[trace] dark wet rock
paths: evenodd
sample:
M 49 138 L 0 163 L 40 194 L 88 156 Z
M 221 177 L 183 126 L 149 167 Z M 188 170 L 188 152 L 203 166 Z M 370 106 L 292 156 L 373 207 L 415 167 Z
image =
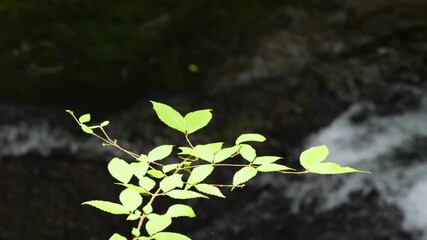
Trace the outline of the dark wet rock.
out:
M 375 105 L 371 103 L 367 102 L 363 103 L 361 103 L 359 104 L 357 109 L 354 110 L 349 117 L 350 121 L 355 124 L 360 123 L 366 120 L 370 117 L 375 113 Z
M 402 215 L 396 206 L 384 202 L 378 192 L 374 190 L 368 193 L 353 192 L 351 197 L 352 201 L 332 210 L 316 213 L 315 205 L 306 207 L 297 214 L 290 214 L 289 208 L 290 204 L 289 200 L 282 198 L 272 189 L 259 192 L 256 201 L 251 201 L 247 205 L 228 210 L 226 215 L 217 219 L 215 223 L 204 227 L 196 232 L 193 239 L 219 239 L 223 240 L 240 239 L 248 239 L 252 240 L 263 239 L 278 239 L 289 238 L 298 240 L 315 239 L 325 240 L 335 238 L 348 240 L 369 239 L 378 239 L 411 240 L 416 239 L 407 232 L 401 230 Z M 217 215 L 214 211 L 210 214 Z
M 403 85 L 395 85 L 391 87 L 389 92 L 385 97 L 385 105 L 382 110 L 380 114 L 388 114 L 386 113 L 398 114 L 409 110 L 413 110 L 420 106 L 421 101 L 421 97 L 424 93 L 418 88 L 413 86 Z

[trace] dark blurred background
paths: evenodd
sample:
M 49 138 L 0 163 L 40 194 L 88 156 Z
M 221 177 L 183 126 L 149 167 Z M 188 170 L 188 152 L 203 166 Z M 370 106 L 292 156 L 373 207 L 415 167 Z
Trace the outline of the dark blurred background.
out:
M 244 190 L 226 191 L 227 199 L 196 200 L 190 202 L 198 216 L 195 220 L 180 220 L 171 228 L 195 239 L 232 240 L 238 239 L 349 240 L 370 239 L 427 240 L 427 212 L 424 205 L 427 198 L 427 2 L 423 0 L 324 1 L 320 0 L 216 0 L 98 1 L 76 0 L 0 0 L 0 239 L 108 239 L 112 232 L 128 233 L 135 224 L 79 204 L 85 200 L 100 199 L 115 201 L 120 190 L 106 170 L 106 164 L 114 155 L 126 158 L 122 153 L 101 146 L 100 142 L 83 133 L 64 109 L 72 109 L 79 115 L 90 111 L 95 121 L 111 120 L 110 134 L 126 147 L 136 152 L 145 153 L 158 144 L 185 144 L 182 136 L 164 126 L 156 119 L 148 100 L 156 100 L 173 106 L 182 113 L 203 108 L 213 108 L 214 118 L 210 126 L 194 135 L 194 143 L 224 141 L 230 144 L 243 132 L 258 132 L 267 136 L 267 143 L 256 145 L 259 154 L 285 156 L 284 164 L 298 168 L 298 157 L 302 150 L 314 145 L 329 144 L 331 161 L 371 171 L 372 175 L 355 174 L 342 176 L 289 176 L 264 174 L 251 181 Z M 215 180 L 231 183 L 232 172 L 226 170 Z

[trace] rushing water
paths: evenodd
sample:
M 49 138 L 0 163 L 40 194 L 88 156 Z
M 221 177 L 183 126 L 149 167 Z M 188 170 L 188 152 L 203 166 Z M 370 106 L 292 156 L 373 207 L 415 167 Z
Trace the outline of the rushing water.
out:
M 307 140 L 306 147 L 322 144 L 328 144 L 330 151 L 329 160 L 345 165 L 349 165 L 372 172 L 372 175 L 360 174 L 346 175 L 344 181 L 340 184 L 327 183 L 330 179 L 322 179 L 318 182 L 312 182 L 303 194 L 295 188 L 289 192 L 292 196 L 299 196 L 302 200 L 313 189 L 321 188 L 324 201 L 320 207 L 321 211 L 331 209 L 350 201 L 350 193 L 359 190 L 377 189 L 381 194 L 381 199 L 397 206 L 403 214 L 402 228 L 411 232 L 421 240 L 427 240 L 427 210 L 425 206 L 427 197 L 427 98 L 423 98 L 418 109 L 397 115 L 387 116 L 372 116 L 361 122 L 354 123 L 350 117 L 362 108 L 373 107 L 365 104 L 357 104 L 339 116 L 329 126 L 314 134 Z

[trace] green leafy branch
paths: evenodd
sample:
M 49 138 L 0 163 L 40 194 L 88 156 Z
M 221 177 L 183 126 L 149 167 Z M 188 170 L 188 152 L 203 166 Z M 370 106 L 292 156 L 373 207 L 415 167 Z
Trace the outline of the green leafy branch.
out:
M 300 155 L 300 162 L 305 170 L 299 171 L 279 163 L 282 157 L 274 156 L 258 156 L 256 150 L 250 143 L 267 141 L 265 137 L 257 133 L 247 133 L 240 135 L 232 146 L 224 147 L 224 142 L 217 142 L 206 144 L 195 144 L 190 141 L 190 135 L 206 126 L 212 119 L 211 109 L 200 110 L 188 113 L 184 116 L 170 106 L 162 103 L 151 101 L 158 118 L 169 127 L 183 133 L 188 145 L 177 147 L 180 151 L 175 157 L 171 156 L 175 145 L 162 145 L 154 148 L 146 154 L 137 154 L 120 146 L 117 140 L 110 137 L 105 129 L 109 122 L 105 121 L 98 125 L 87 125 L 91 120 L 91 114 L 85 114 L 77 118 L 72 111 L 66 110 L 76 121 L 84 132 L 101 140 L 103 145 L 114 147 L 125 153 L 134 159 L 131 163 L 119 158 L 113 158 L 108 164 L 107 168 L 112 177 L 118 181 L 116 184 L 124 188 L 119 196 L 119 203 L 100 200 L 85 201 L 83 205 L 90 205 L 111 214 L 126 215 L 128 221 L 137 221 L 137 226 L 130 231 L 134 240 L 187 240 L 191 238 L 179 233 L 163 231 L 171 225 L 174 218 L 183 217 L 195 218 L 196 214 L 190 206 L 178 203 L 170 206 L 165 213 L 155 213 L 153 206 L 154 202 L 157 198 L 166 197 L 178 200 L 197 198 L 208 198 L 212 196 L 226 198 L 220 188 L 243 188 L 247 182 L 259 174 L 265 172 L 273 172 L 285 174 L 305 174 L 309 173 L 326 174 L 336 174 L 356 172 L 365 172 L 348 167 L 343 167 L 333 162 L 324 162 L 329 153 L 327 146 L 323 145 L 307 149 Z M 233 167 L 239 169 L 233 174 L 232 183 L 207 183 L 207 178 L 220 167 Z M 237 156 L 241 156 L 244 163 L 224 162 Z M 127 238 L 115 232 L 109 240 L 123 240 Z M 174 163 L 160 163 L 166 159 L 176 159 Z M 149 199 L 145 203 L 144 199 Z

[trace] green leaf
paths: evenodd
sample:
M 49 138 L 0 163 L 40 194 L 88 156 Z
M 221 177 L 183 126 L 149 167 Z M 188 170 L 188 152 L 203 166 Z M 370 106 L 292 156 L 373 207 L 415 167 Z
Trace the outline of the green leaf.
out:
M 152 238 L 144 236 L 141 236 L 136 239 L 138 240 L 152 240 Z
M 80 117 L 79 118 L 79 122 L 82 124 L 90 121 L 91 119 L 91 115 L 89 114 L 85 114 Z
M 187 169 L 191 166 L 192 162 L 190 161 L 186 161 L 183 163 L 183 167 L 185 170 L 186 171 L 190 173 L 191 173 L 190 169 Z
M 184 118 L 184 119 L 186 123 L 186 134 L 190 134 L 204 127 L 209 123 L 212 118 L 212 114 L 210 109 L 206 109 L 204 110 L 200 110 L 188 113 Z
M 181 132 L 184 133 L 186 132 L 186 122 L 181 114 L 171 107 L 165 104 L 156 102 L 154 101 L 150 101 L 153 105 L 153 109 L 154 109 L 159 119 L 168 126 Z
M 311 168 L 307 170 L 312 173 L 323 174 L 339 174 L 356 172 L 369 173 L 371 173 L 366 171 L 362 171 L 349 167 L 343 167 L 336 163 L 330 162 L 323 162 L 325 163 L 320 163 L 311 167 Z
M 181 188 L 183 187 L 182 174 L 173 174 L 175 175 L 168 176 L 163 179 L 160 183 L 160 188 L 164 191 L 162 192 L 167 192 L 175 188 Z
M 148 234 L 151 236 L 163 230 L 169 226 L 172 222 L 172 220 L 170 216 L 166 215 L 154 215 L 156 216 L 151 216 L 145 226 Z
M 147 214 L 148 214 L 152 213 L 153 209 L 152 205 L 150 203 L 148 204 L 147 205 L 143 207 L 143 212 Z
M 260 165 L 262 164 L 273 163 L 280 159 L 282 159 L 282 157 L 274 156 L 259 156 L 261 157 L 256 157 L 254 161 L 253 160 L 253 164 Z
M 138 237 L 140 236 L 140 232 L 137 228 L 133 228 L 131 233 L 132 233 L 133 236 Z
M 205 160 L 209 162 L 213 162 L 214 154 L 214 152 L 211 147 L 204 145 L 198 145 L 194 147 L 193 151 L 196 157 L 198 157 L 201 159 Z
M 247 133 L 239 136 L 236 140 L 235 144 L 238 145 L 244 142 L 250 142 L 248 141 L 257 142 L 264 142 L 266 139 L 263 135 L 255 133 Z
M 189 63 L 187 67 L 190 72 L 195 73 L 199 72 L 199 70 L 200 70 L 198 66 L 192 63 Z
M 200 165 L 202 166 L 198 166 L 193 169 L 187 181 L 188 184 L 196 184 L 202 181 L 211 174 L 214 169 L 215 168 L 211 165 Z
M 215 154 L 217 152 L 220 150 L 221 150 L 223 143 L 224 142 L 215 142 L 217 143 L 213 143 L 205 144 L 205 146 L 211 148 Z
M 169 172 L 175 169 L 179 166 L 180 166 L 180 163 L 175 163 L 177 164 L 170 164 L 163 166 L 162 171 L 165 173 Z
M 155 187 L 156 183 L 155 181 L 150 178 L 146 177 L 144 177 L 139 179 L 139 184 L 141 187 L 149 192 L 150 191 Z
M 233 185 L 235 186 L 244 183 L 248 181 L 252 178 L 256 176 L 257 172 L 257 170 L 253 167 L 249 166 L 245 166 L 247 167 L 244 167 L 235 173 L 233 179 Z
M 145 194 L 149 192 L 144 189 L 144 188 L 137 186 L 136 186 L 132 184 L 116 183 L 119 185 L 121 185 L 127 188 L 133 189 L 134 190 L 140 193 Z
M 164 177 L 164 173 L 162 171 L 154 169 L 151 169 L 146 172 L 151 176 L 155 178 L 160 179 Z
M 126 238 L 121 235 L 117 233 L 115 233 L 108 239 L 111 240 L 127 240 Z
M 79 125 L 81 126 L 81 128 L 85 133 L 92 134 L 94 133 L 92 129 L 89 127 L 83 124 Z
M 295 172 L 295 169 L 290 168 L 286 166 L 274 163 L 265 163 L 267 164 L 263 164 L 256 168 L 260 172 L 271 172 L 287 170 L 294 170 Z
M 178 148 L 182 151 L 181 152 L 177 154 L 182 155 L 188 155 L 197 157 L 195 152 L 194 152 L 193 148 L 187 147 L 180 147 Z
M 138 158 L 138 160 L 143 162 L 146 161 L 148 162 L 148 156 L 144 154 L 141 154 Z
M 170 206 L 169 209 L 168 208 L 166 215 L 168 215 L 171 217 L 187 217 L 194 218 L 196 215 L 193 209 L 189 206 L 181 204 L 177 204 Z
M 133 211 L 137 209 L 142 203 L 143 200 L 140 194 L 136 191 L 130 188 L 127 188 L 120 193 L 119 198 L 121 202 L 128 210 Z
M 239 148 L 239 146 L 235 146 L 231 147 L 222 149 L 215 153 L 214 160 L 214 161 L 212 162 L 217 163 L 221 162 L 229 158 L 234 154 L 236 153 Z
M 207 184 L 198 184 L 194 186 L 198 191 L 203 193 L 215 196 L 225 198 L 225 197 L 222 193 L 218 187 Z
M 148 157 L 148 161 L 151 162 L 163 159 L 170 155 L 172 151 L 173 147 L 173 145 L 162 145 L 160 146 L 155 148 L 149 152 Z
M 74 112 L 70 110 L 67 109 L 64 111 L 72 115 L 74 114 Z
M 125 207 L 122 205 L 115 203 L 106 201 L 98 200 L 91 200 L 93 201 L 88 201 L 81 204 L 84 205 L 89 205 L 99 209 L 106 212 L 113 214 L 129 214 L 129 210 Z
M 109 125 L 109 121 L 103 121 L 100 125 L 101 127 L 105 127 L 105 126 Z
M 139 179 L 145 176 L 149 167 L 149 166 L 148 162 L 144 161 L 140 162 L 134 162 L 130 164 L 130 166 L 134 175 Z
M 156 240 L 191 240 L 190 238 L 184 235 L 178 233 L 170 232 L 160 232 L 156 234 L 152 237 Z
M 326 145 L 322 145 L 320 146 L 312 147 L 302 152 L 300 156 L 300 164 L 307 170 L 311 168 L 311 166 L 317 165 L 317 164 L 322 162 L 326 159 L 329 154 L 329 151 L 327 146 Z
M 129 216 L 125 219 L 131 221 L 139 219 L 141 215 L 141 212 L 138 210 L 137 210 L 133 213 L 129 214 Z
M 242 144 L 239 150 L 239 151 L 243 158 L 250 162 L 252 162 L 256 157 L 256 153 L 255 149 L 251 146 L 247 144 Z
M 189 190 L 172 190 L 165 194 L 168 196 L 175 199 L 184 199 L 201 198 L 208 198 L 208 197 L 199 193 Z
M 119 181 L 123 183 L 128 183 L 132 177 L 133 176 L 133 172 L 131 166 L 125 161 L 121 159 L 117 158 L 113 158 L 109 163 L 108 166 L 108 170 L 113 177 Z

